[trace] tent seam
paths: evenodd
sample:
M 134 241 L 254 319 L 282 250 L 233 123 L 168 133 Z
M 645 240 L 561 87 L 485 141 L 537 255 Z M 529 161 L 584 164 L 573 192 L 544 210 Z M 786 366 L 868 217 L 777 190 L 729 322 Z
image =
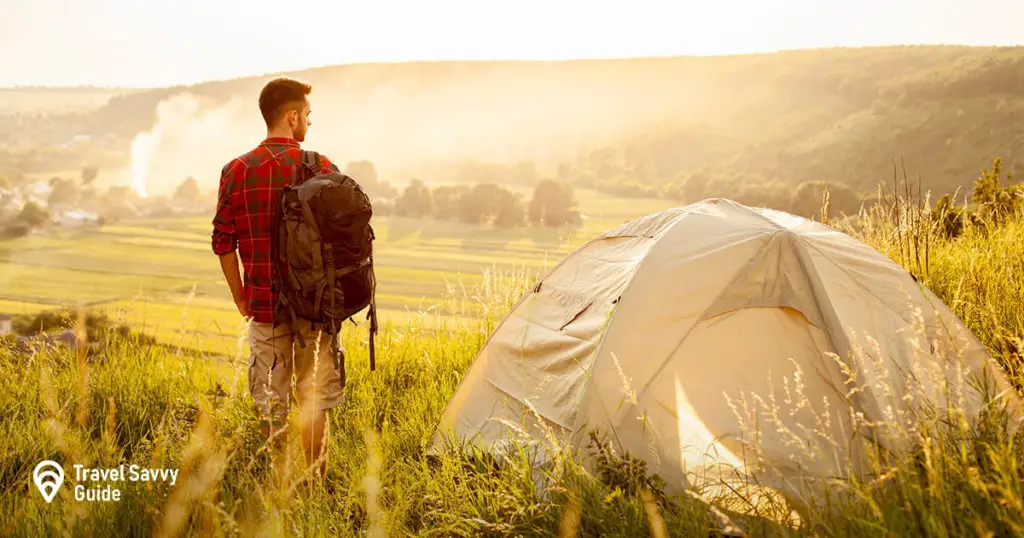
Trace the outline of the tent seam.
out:
M 646 393 L 654 379 L 660 374 L 672 357 L 679 349 L 705 317 L 711 309 L 721 298 L 725 293 L 731 289 L 738 279 L 746 274 L 745 269 L 773 244 L 774 240 L 783 230 L 768 233 L 769 238 L 765 243 L 758 251 L 754 253 L 749 261 L 737 270 L 737 271 L 729 280 L 696 319 L 693 324 L 671 350 L 649 378 L 645 382 L 643 387 L 637 394 L 638 402 Z
M 603 350 L 609 329 L 613 324 L 620 309 L 618 304 L 612 311 L 594 351 L 594 360 L 591 366 L 591 373 L 586 378 L 586 385 L 582 392 L 576 407 L 577 416 L 573 419 L 573 426 L 570 430 L 570 435 L 574 436 L 579 433 L 580 424 L 579 413 L 581 406 L 590 396 L 593 377 L 593 372 L 597 370 L 599 357 Z M 682 219 L 691 213 L 695 206 L 688 206 L 681 209 L 675 217 L 672 223 L 664 228 L 658 237 L 643 236 L 650 239 L 653 243 L 646 254 L 638 261 L 628 281 L 620 294 L 619 304 L 621 304 L 621 298 L 626 296 L 636 280 L 636 276 L 647 260 L 649 252 L 672 230 L 677 226 Z M 611 417 L 607 407 L 600 395 L 595 395 L 606 418 L 610 423 Z M 623 445 L 613 427 L 611 433 L 621 450 Z

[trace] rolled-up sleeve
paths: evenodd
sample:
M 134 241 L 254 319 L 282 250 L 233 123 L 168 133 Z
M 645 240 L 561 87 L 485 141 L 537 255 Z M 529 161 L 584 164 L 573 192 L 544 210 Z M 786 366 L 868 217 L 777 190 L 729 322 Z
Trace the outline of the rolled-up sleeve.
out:
M 218 191 L 216 211 L 213 218 L 212 249 L 218 256 L 227 254 L 237 249 L 238 241 L 231 202 L 232 192 L 236 184 L 235 177 L 237 173 L 236 160 L 223 167 Z

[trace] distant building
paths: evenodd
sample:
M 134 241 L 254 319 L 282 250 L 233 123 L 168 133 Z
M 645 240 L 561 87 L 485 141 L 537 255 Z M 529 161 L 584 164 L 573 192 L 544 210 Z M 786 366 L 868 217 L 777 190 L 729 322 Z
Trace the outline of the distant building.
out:
M 99 223 L 98 216 L 89 212 L 81 210 L 74 210 L 70 211 L 62 211 L 58 220 L 61 226 L 68 227 L 97 226 Z
M 24 186 L 23 191 L 27 194 L 42 197 L 48 196 L 52 188 L 48 181 L 39 180 Z
M 52 188 L 47 181 L 37 181 L 22 188 L 22 192 L 26 201 L 31 201 L 44 206 L 47 204 L 48 197 Z
M 17 215 L 22 210 L 24 203 L 17 194 L 0 188 L 0 221 L 10 219 Z

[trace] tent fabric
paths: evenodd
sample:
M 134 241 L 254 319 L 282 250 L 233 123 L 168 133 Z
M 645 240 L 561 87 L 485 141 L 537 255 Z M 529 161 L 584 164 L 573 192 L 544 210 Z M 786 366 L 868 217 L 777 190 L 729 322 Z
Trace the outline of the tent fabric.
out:
M 909 437 L 885 433 L 912 431 L 912 415 L 927 397 L 942 409 L 948 402 L 974 417 L 986 402 L 968 383 L 970 377 L 983 377 L 1020 417 L 1024 406 L 983 346 L 943 303 L 895 263 L 852 237 L 819 223 L 777 211 L 748 207 L 726 199 L 712 199 L 684 207 L 651 214 L 608 231 L 569 255 L 524 296 L 488 339 L 449 403 L 432 442 L 436 450 L 450 434 L 497 450 L 523 438 L 583 449 L 592 427 L 610 434 L 618 449 L 648 462 L 649 470 L 664 477 L 669 492 L 691 486 L 697 478 L 727 469 L 748 473 L 775 472 L 764 482 L 783 490 L 794 486 L 786 480 L 794 476 L 833 477 L 868 469 L 861 435 L 871 435 L 884 449 L 906 448 Z

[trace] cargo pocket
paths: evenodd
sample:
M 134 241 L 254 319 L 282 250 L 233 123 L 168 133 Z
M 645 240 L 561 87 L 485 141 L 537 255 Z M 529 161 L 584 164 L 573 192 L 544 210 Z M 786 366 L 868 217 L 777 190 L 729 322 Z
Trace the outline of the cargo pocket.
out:
M 270 395 L 268 379 L 268 370 L 263 368 L 260 360 L 254 352 L 250 354 L 248 373 L 248 386 L 250 394 L 255 402 L 262 407 L 267 404 Z
M 258 404 L 266 405 L 272 396 L 273 378 L 273 373 L 277 363 L 277 352 L 273 335 L 273 329 L 268 330 L 261 327 L 252 327 L 250 335 L 250 351 L 248 371 L 248 384 L 250 393 Z M 268 358 L 267 354 L 272 354 L 274 358 Z

